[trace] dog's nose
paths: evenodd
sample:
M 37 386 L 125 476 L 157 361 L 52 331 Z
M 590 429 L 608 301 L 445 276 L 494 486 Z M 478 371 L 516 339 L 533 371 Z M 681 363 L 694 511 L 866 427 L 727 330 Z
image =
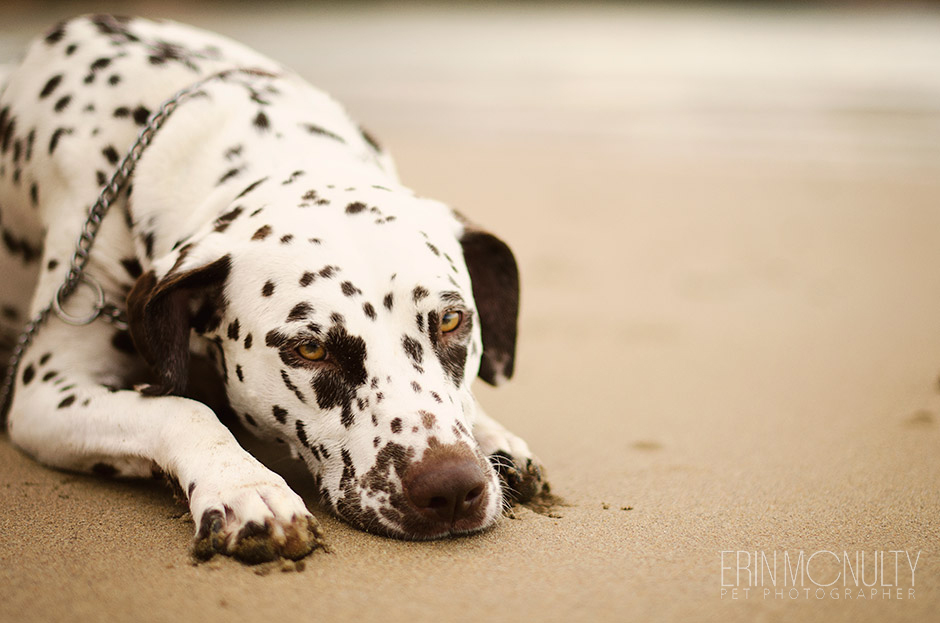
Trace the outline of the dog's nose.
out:
M 486 481 L 484 472 L 478 462 L 472 457 L 458 454 L 452 455 L 447 454 L 426 458 L 412 468 L 404 479 L 403 488 L 408 498 L 417 510 L 426 518 L 451 525 L 460 520 L 469 517 L 479 510 L 485 496 Z

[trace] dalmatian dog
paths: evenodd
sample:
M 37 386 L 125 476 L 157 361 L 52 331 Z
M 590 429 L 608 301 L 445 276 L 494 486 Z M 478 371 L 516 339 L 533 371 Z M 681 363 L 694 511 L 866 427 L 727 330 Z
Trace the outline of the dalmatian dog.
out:
M 88 211 L 147 121 L 177 91 L 198 84 L 157 130 L 97 233 L 84 280 L 65 306 L 74 317 L 95 305 L 97 283 L 107 303 L 127 312 L 127 327 L 100 319 L 76 327 L 51 314 L 18 365 L 6 426 L 12 442 L 40 462 L 57 468 L 124 477 L 164 475 L 179 484 L 195 523 L 194 553 L 201 558 L 221 553 L 249 562 L 306 556 L 321 543 L 320 529 L 298 494 L 242 447 L 208 404 L 186 397 L 193 353 L 214 360 L 230 408 L 249 432 L 280 443 L 309 467 L 324 505 L 346 521 L 366 531 L 407 539 L 432 539 L 484 530 L 496 522 L 508 501 L 530 499 L 544 487 L 540 467 L 525 443 L 483 412 L 470 391 L 476 375 L 494 385 L 513 373 L 518 301 L 518 269 L 508 246 L 441 203 L 418 196 L 399 182 L 390 160 L 335 102 L 286 68 L 229 39 L 174 22 L 86 15 L 58 25 L 32 43 L 20 65 L 5 71 L 0 85 L 0 189 L 2 342 L 8 351 L 24 325 L 52 300 L 65 277 Z

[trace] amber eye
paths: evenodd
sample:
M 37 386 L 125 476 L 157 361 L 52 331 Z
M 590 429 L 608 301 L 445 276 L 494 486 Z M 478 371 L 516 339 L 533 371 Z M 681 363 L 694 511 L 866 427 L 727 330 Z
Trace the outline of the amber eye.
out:
M 452 332 L 458 328 L 462 322 L 463 316 L 462 312 L 453 310 L 451 310 L 444 313 L 441 319 L 440 329 L 442 333 L 448 333 Z
M 302 344 L 296 348 L 296 353 L 303 358 L 310 361 L 323 361 L 326 357 L 326 352 L 324 347 L 319 342 L 308 342 Z

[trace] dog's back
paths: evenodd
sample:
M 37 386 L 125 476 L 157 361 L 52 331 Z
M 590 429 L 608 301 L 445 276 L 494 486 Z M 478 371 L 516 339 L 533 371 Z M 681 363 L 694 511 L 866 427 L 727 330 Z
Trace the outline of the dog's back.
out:
M 0 375 L 5 374 L 7 360 L 14 346 L 17 334 L 26 320 L 26 310 L 39 265 L 32 262 L 33 257 L 18 259 L 22 254 L 23 246 L 6 223 L 15 219 L 14 210 L 17 204 L 0 200 L 0 256 L 0 273 L 3 277 L 0 281 Z M 2 101 L 8 79 L 14 71 L 16 66 L 12 64 L 0 64 L 0 101 Z M 6 167 L 0 163 L 0 187 L 4 186 L 7 176 Z M 0 126 L 3 135 L 6 129 Z
M 234 41 L 181 24 L 95 15 L 73 19 L 53 27 L 31 45 L 19 66 L 0 65 L 0 275 L 0 354 L 9 350 L 15 336 L 36 310 L 31 301 L 41 269 L 63 275 L 86 211 L 151 114 L 174 92 L 206 75 L 235 67 L 252 67 L 281 72 L 281 66 Z M 52 237 L 63 244 L 62 252 L 51 258 L 47 247 L 49 227 L 64 229 Z

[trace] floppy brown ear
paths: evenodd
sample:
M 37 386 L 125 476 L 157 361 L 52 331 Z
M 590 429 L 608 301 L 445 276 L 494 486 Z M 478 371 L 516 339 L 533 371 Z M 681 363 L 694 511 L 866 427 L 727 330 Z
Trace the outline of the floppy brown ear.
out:
M 140 276 L 127 298 L 127 307 L 130 333 L 137 349 L 158 377 L 158 382 L 142 390 L 145 395 L 183 394 L 188 378 L 190 330 L 193 323 L 191 317 L 190 302 L 193 296 L 206 293 L 211 289 L 224 283 L 230 271 L 231 257 L 227 255 L 209 264 L 176 274 L 172 272 L 159 282 L 152 270 Z
M 472 288 L 481 326 L 483 351 L 479 374 L 480 378 L 492 385 L 497 385 L 501 380 L 510 378 L 513 374 L 519 305 L 519 276 L 516 261 L 509 247 L 502 241 L 491 234 L 479 230 L 467 229 L 461 239 L 465 261 L 472 281 Z

